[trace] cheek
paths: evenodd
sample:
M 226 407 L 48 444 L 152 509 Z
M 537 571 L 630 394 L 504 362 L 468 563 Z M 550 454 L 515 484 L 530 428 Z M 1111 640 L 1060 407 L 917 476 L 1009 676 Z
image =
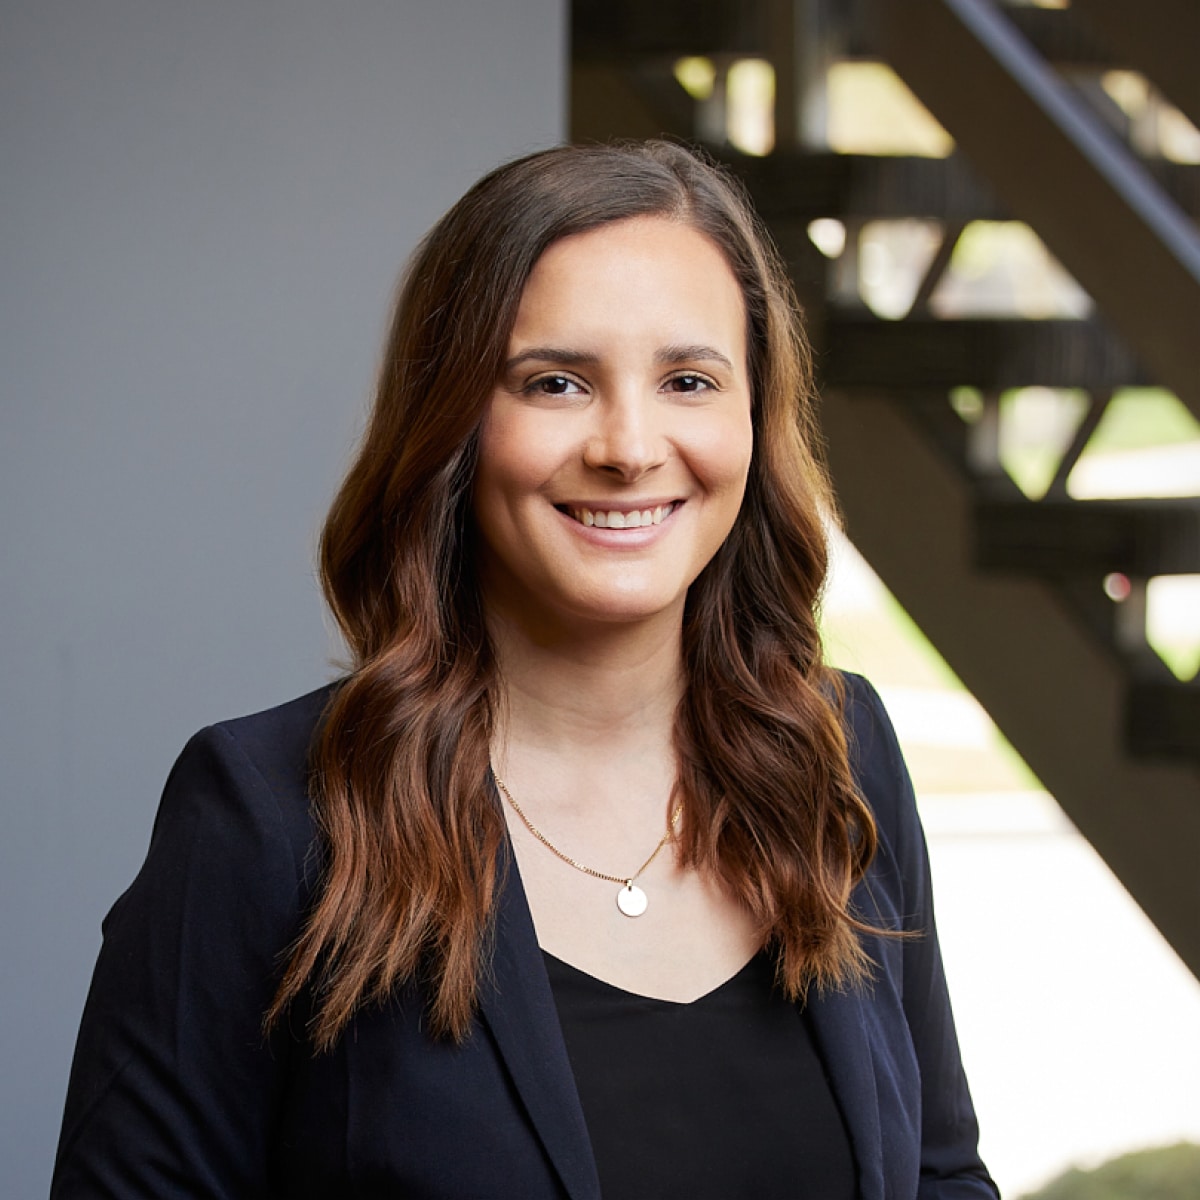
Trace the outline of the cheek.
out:
M 481 432 L 475 482 L 475 501 L 477 510 L 488 505 L 497 506 L 527 485 L 535 469 L 528 450 L 521 451 L 528 444 L 516 422 L 498 415 L 488 419 Z
M 512 423 L 503 412 L 497 412 L 494 400 L 480 428 L 476 474 L 477 491 L 487 492 L 509 473 L 509 461 L 512 446 L 516 443 L 515 431 L 512 427 Z
M 481 428 L 478 460 L 476 470 L 477 492 L 490 492 L 494 497 L 507 496 L 513 498 L 530 495 L 546 484 L 558 469 L 567 452 L 562 431 L 555 424 L 542 421 L 509 405 L 493 402 L 493 408 Z
M 749 414 L 737 417 L 731 416 L 705 429 L 693 439 L 690 449 L 693 471 L 714 492 L 742 493 L 747 479 L 753 450 L 753 431 Z
M 478 455 L 472 492 L 472 507 L 475 525 L 484 552 L 493 552 L 507 539 L 506 496 L 512 492 L 512 465 L 509 452 L 512 442 L 511 432 L 506 428 L 506 421 L 489 412 L 480 430 Z

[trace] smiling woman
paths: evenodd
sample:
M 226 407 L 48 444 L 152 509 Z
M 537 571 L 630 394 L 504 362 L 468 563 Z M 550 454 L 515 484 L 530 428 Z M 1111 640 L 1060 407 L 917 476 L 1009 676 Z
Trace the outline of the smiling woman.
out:
M 544 252 L 525 286 L 510 339 L 510 354 L 481 428 L 473 509 L 481 540 L 480 567 L 484 596 L 494 618 L 573 636 L 576 622 L 659 618 L 663 638 L 677 637 L 688 589 L 733 528 L 745 488 L 753 442 L 744 303 L 729 264 L 711 241 L 686 224 L 659 216 L 619 221 L 561 240 Z
M 784 272 L 739 189 L 722 171 L 681 146 L 653 143 L 545 151 L 500 168 L 474 186 L 425 238 L 401 289 L 370 427 L 325 525 L 320 562 L 327 597 L 353 654 L 353 670 L 328 690 L 197 734 L 170 775 L 144 870 L 111 912 L 75 1059 L 53 1192 L 55 1196 L 570 1197 L 574 1200 L 992 1197 L 958 1054 L 933 923 L 924 844 L 892 729 L 870 685 L 825 667 L 814 612 L 824 582 L 829 491 L 816 457 L 808 354 Z

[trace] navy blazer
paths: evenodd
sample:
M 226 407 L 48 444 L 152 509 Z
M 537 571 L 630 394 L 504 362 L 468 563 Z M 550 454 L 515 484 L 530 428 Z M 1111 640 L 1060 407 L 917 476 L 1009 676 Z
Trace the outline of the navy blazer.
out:
M 191 739 L 168 779 L 145 865 L 104 921 L 104 938 L 76 1049 L 52 1190 L 52 1198 L 360 1198 L 600 1200 L 589 1139 L 519 873 L 512 864 L 499 899 L 494 955 L 470 1038 L 461 1046 L 432 1040 L 424 1031 L 420 995 L 409 985 L 386 1004 L 361 1009 L 331 1053 L 314 1055 L 304 1042 L 305 1003 L 269 1038 L 260 1031 L 286 949 L 295 938 L 318 881 L 320 854 L 309 805 L 305 763 L 308 744 L 329 692 L 324 690 L 261 714 L 211 727 Z M 847 675 L 847 719 L 857 779 L 879 822 L 880 848 L 854 899 L 862 916 L 883 927 L 921 931 L 910 939 L 869 939 L 877 977 L 865 988 L 810 997 L 811 1021 L 853 1144 L 862 1200 L 966 1200 L 997 1195 L 976 1153 L 977 1127 L 960 1062 L 935 934 L 926 853 L 907 772 L 879 698 L 865 681 Z

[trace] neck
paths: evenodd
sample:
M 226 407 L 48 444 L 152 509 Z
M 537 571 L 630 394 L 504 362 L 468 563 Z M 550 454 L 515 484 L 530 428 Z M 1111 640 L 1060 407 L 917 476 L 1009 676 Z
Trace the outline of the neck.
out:
M 520 801 L 527 818 L 581 856 L 603 863 L 639 864 L 667 828 L 673 808 L 677 769 L 673 735 L 676 710 L 683 689 L 682 611 L 673 619 L 551 631 L 543 621 L 533 630 L 493 609 L 488 617 L 502 688 L 492 748 L 493 766 Z
M 488 619 L 503 689 L 494 747 L 497 768 L 503 772 L 512 758 L 569 759 L 579 766 L 599 766 L 620 756 L 624 761 L 673 759 L 672 738 L 676 708 L 683 689 L 681 639 L 682 613 L 657 622 L 605 626 L 586 630 L 532 630 L 493 611 Z
M 575 634 L 558 636 L 545 630 L 532 632 L 500 617 L 488 621 L 505 697 L 500 720 L 506 731 L 542 742 L 593 744 L 598 737 L 615 737 L 639 730 L 671 728 L 683 685 L 681 634 L 678 624 L 665 636 L 663 629 L 612 628 L 593 631 L 586 638 Z

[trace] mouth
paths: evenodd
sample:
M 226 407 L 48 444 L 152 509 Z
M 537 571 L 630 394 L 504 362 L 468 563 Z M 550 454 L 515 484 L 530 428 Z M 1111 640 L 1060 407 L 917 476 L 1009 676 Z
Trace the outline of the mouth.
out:
M 638 509 L 594 509 L 585 507 L 559 506 L 559 510 L 581 524 L 590 527 L 613 529 L 628 529 L 659 525 L 680 506 L 681 501 L 674 501 L 667 504 Z

